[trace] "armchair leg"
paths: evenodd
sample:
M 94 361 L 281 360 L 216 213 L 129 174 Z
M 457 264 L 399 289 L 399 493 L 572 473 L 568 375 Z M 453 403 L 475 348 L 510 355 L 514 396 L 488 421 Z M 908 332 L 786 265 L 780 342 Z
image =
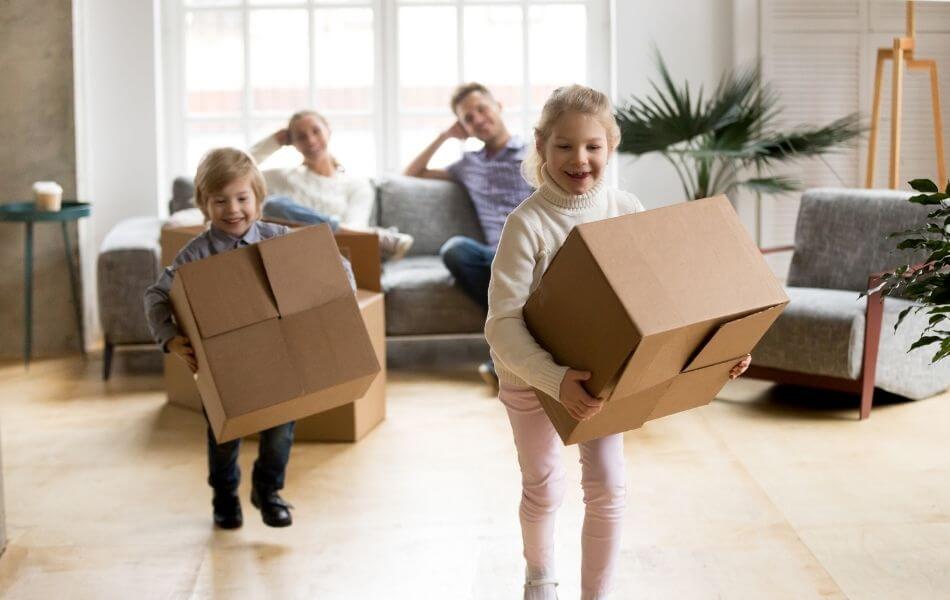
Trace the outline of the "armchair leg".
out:
M 859 421 L 866 419 L 870 416 L 873 400 L 873 396 L 875 387 L 873 378 L 862 381 L 862 387 L 860 405 Z
M 868 294 L 865 312 L 865 334 L 862 363 L 861 382 L 861 402 L 859 416 L 859 421 L 869 417 L 871 410 L 876 379 L 876 369 L 883 316 L 883 297 L 880 289 L 876 289 L 881 280 L 878 275 L 871 275 L 868 280 L 867 290 L 876 290 Z
M 114 344 L 107 339 L 106 337 L 103 358 L 103 381 L 108 381 L 111 374 L 111 368 L 114 349 Z

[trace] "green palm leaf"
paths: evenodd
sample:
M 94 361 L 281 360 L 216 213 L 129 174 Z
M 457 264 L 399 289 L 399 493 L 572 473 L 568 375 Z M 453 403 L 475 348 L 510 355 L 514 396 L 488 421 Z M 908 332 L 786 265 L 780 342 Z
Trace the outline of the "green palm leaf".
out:
M 779 127 L 780 110 L 777 95 L 762 79 L 760 65 L 754 64 L 726 74 L 718 83 L 711 96 L 705 99 L 703 89 L 694 94 L 687 83 L 678 86 L 674 81 L 661 55 L 655 50 L 659 79 L 651 82 L 651 94 L 644 97 L 633 97 L 617 109 L 615 114 L 622 136 L 618 151 L 635 155 L 658 153 L 664 156 L 676 170 L 688 198 L 697 198 L 729 191 L 740 185 L 764 193 L 779 193 L 800 189 L 800 183 L 792 179 L 760 172 L 779 163 L 836 152 L 857 140 L 864 129 L 856 112 L 819 127 L 802 126 L 786 130 Z M 744 168 L 760 171 L 756 178 L 739 180 L 738 175 Z

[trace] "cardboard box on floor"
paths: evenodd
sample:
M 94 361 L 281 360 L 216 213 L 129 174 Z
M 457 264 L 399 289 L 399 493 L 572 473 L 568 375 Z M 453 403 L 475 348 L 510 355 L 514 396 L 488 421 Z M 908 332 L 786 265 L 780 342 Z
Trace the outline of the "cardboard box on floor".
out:
M 340 404 L 340 394 L 346 390 L 324 391 L 322 400 L 311 398 L 308 402 L 311 408 L 337 407 L 297 420 L 296 436 L 297 440 L 332 441 L 357 441 L 385 418 L 385 325 L 383 321 L 383 296 L 380 292 L 379 242 L 377 236 L 371 234 L 347 233 L 335 236 L 338 250 L 350 259 L 359 288 L 355 303 L 367 331 L 375 360 L 382 368 L 372 377 L 365 392 Z M 194 379 L 185 364 L 174 356 L 165 356 L 165 383 L 169 402 L 200 412 L 201 402 Z M 202 231 L 202 226 L 162 230 L 163 263 L 168 264 L 181 248 L 193 237 Z M 346 370 L 337 365 L 328 370 L 345 376 Z M 272 269 L 280 261 L 272 256 Z M 316 358 L 327 366 L 334 362 Z M 308 361 L 308 368 L 322 368 Z M 295 278 L 292 285 L 299 288 L 300 282 Z M 245 433 L 232 433 L 232 438 Z M 313 263 L 312 251 L 309 263 Z
M 575 421 L 558 401 L 538 391 L 539 400 L 566 445 L 638 428 L 650 420 L 708 404 L 727 382 L 730 369 L 753 348 L 789 302 L 785 292 L 745 230 L 725 195 L 575 226 L 524 307 L 524 317 L 530 332 L 559 364 L 593 373 L 584 386 L 591 395 L 606 400 L 600 413 L 584 421 Z

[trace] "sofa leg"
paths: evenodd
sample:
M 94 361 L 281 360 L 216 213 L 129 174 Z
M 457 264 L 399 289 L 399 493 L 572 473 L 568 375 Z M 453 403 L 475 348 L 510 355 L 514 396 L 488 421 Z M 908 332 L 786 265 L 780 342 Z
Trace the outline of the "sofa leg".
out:
M 108 381 L 111 374 L 111 368 L 114 349 L 114 344 L 107 339 L 106 338 L 103 359 L 103 381 Z

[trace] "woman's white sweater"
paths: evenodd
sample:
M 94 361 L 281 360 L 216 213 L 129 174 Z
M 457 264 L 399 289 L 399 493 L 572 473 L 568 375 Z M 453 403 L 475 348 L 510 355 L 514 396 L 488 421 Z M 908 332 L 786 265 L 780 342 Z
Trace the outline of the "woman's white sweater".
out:
M 271 169 L 261 170 L 267 185 L 268 195 L 285 196 L 326 216 L 338 217 L 343 225 L 356 228 L 364 228 L 368 226 L 372 213 L 375 196 L 373 185 L 368 178 L 350 176 L 341 172 L 329 177 L 312 172 L 305 164 L 291 168 Z M 250 153 L 259 165 L 280 148 L 280 144 L 271 135 L 252 146 Z
M 507 218 L 492 266 L 489 290 L 489 305 L 485 333 L 500 382 L 508 385 L 533 387 L 558 400 L 560 385 L 569 365 L 557 365 L 549 353 L 537 343 L 526 327 L 522 310 L 529 296 L 538 285 L 555 254 L 575 225 L 641 211 L 643 206 L 634 194 L 603 186 L 602 179 L 585 195 L 571 195 L 558 186 L 544 171 L 543 184 L 515 210 Z

